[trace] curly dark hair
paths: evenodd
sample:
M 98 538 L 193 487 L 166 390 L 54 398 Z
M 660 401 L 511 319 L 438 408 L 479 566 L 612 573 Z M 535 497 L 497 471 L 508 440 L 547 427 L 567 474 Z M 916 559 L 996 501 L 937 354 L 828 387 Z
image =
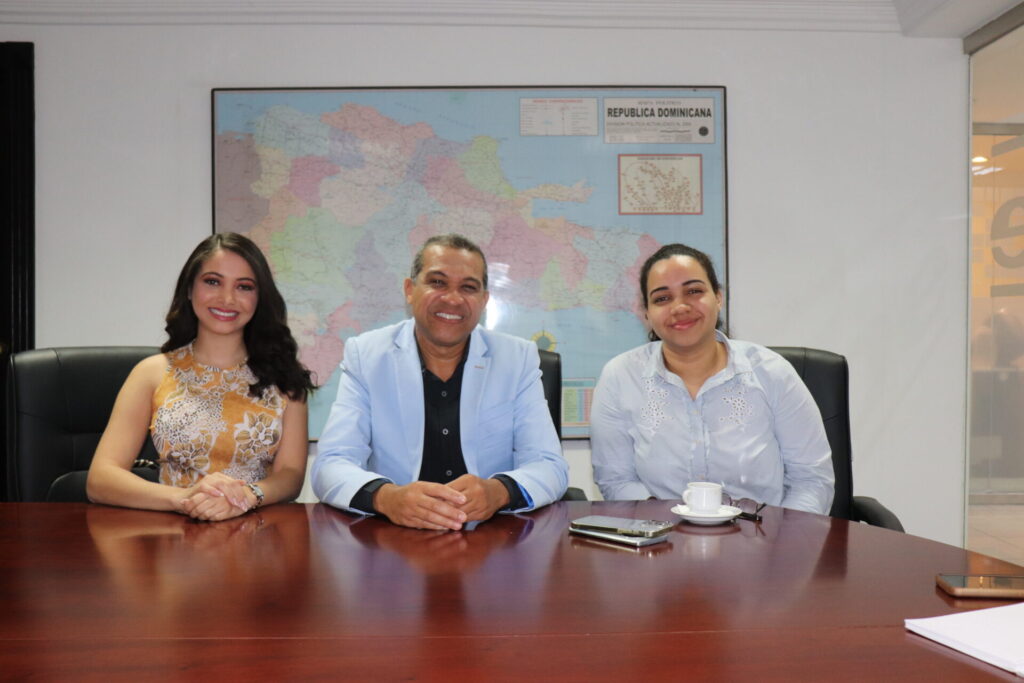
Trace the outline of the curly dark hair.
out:
M 171 304 L 165 320 L 168 339 L 160 349 L 165 353 L 187 345 L 197 337 L 198 321 L 190 300 L 192 285 L 204 262 L 219 250 L 226 249 L 242 257 L 255 274 L 258 298 L 256 308 L 252 318 L 245 327 L 243 337 L 248 357 L 247 364 L 258 380 L 250 386 L 250 394 L 258 398 L 268 386 L 275 386 L 290 399 L 304 401 L 315 388 L 310 372 L 297 360 L 298 347 L 288 327 L 286 305 L 274 282 L 270 267 L 259 247 L 248 238 L 236 233 L 215 233 L 202 241 L 194 250 L 179 274 Z
M 710 286 L 716 295 L 721 291 L 721 286 L 710 258 L 706 253 L 684 244 L 678 243 L 669 243 L 661 247 L 644 262 L 640 272 L 639 281 L 642 305 L 645 311 L 648 307 L 647 297 L 648 293 L 647 282 L 650 270 L 658 261 L 670 258 L 674 256 L 687 256 L 692 258 L 700 264 L 706 272 Z M 660 339 L 652 328 L 647 336 L 651 341 L 659 341 Z M 725 332 L 723 321 L 719 318 L 715 327 Z

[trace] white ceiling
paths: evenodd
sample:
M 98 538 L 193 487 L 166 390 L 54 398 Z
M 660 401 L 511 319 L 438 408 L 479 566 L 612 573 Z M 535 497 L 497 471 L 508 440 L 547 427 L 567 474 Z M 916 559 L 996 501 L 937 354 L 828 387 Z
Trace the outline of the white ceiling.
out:
M 513 26 L 770 30 L 849 31 L 900 33 L 908 36 L 962 38 L 1017 4 L 1022 0 L 0 0 L 0 24 L 356 24 L 501 25 Z
M 1021 3 L 1021 0 L 891 0 L 897 13 L 902 33 L 909 36 L 926 37 L 952 37 L 963 38 L 1013 7 Z

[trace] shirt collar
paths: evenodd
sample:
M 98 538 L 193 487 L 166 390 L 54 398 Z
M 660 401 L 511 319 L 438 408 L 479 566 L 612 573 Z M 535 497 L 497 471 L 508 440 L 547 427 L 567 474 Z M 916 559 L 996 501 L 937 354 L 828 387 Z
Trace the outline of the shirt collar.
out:
M 457 368 L 461 368 L 465 364 L 468 357 L 472 339 L 471 335 L 465 344 L 462 355 Z M 425 373 L 429 372 L 425 364 L 422 352 L 417 342 L 416 347 L 421 368 L 421 372 Z
M 727 352 L 727 362 L 725 367 L 709 379 L 702 388 L 702 391 L 709 389 L 724 383 L 737 375 L 753 371 L 748 358 L 737 354 L 730 344 L 728 337 L 721 330 L 715 329 L 716 341 L 724 342 Z M 660 340 L 651 344 L 651 352 L 643 373 L 644 377 L 652 377 L 657 376 L 668 382 L 678 384 L 682 381 L 665 366 L 662 350 L 662 343 Z

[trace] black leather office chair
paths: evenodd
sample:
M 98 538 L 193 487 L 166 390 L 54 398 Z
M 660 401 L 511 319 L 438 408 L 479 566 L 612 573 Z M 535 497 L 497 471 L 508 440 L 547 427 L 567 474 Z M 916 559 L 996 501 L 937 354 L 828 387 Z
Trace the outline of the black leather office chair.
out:
M 561 438 L 561 402 L 562 388 L 561 361 L 559 353 L 538 349 L 540 357 L 540 367 L 542 374 L 542 382 L 544 394 L 548 404 L 552 419 L 557 433 Z
M 561 414 L 562 386 L 561 363 L 560 355 L 555 352 L 538 349 L 540 356 L 540 365 L 544 394 L 548 404 L 556 431 L 560 438 L 562 425 Z M 569 487 L 561 500 L 587 500 L 585 492 L 577 487 Z
M 39 349 L 18 353 L 11 357 L 7 382 L 7 412 L 8 436 L 6 445 L 8 496 L 9 501 L 86 501 L 85 478 L 96 447 L 107 422 L 120 387 L 135 364 L 159 350 L 151 347 L 81 347 Z M 139 459 L 155 461 L 158 456 L 148 437 Z M 133 472 L 150 480 L 156 480 L 157 470 L 146 467 L 135 467 Z
M 828 351 L 802 347 L 771 347 L 793 365 L 811 393 L 821 412 L 828 440 L 831 448 L 835 477 L 835 494 L 830 516 L 864 522 L 872 525 L 903 532 L 904 528 L 895 515 L 874 498 L 853 495 L 852 472 L 852 453 L 850 431 L 848 366 L 845 356 Z

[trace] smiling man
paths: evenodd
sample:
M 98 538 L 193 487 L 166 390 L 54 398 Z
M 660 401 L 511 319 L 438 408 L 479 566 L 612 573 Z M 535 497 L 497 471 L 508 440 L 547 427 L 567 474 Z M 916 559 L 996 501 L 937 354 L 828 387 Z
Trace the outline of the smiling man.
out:
M 460 529 L 464 523 L 488 519 L 498 511 L 526 511 L 556 501 L 566 491 L 568 471 L 543 393 L 536 346 L 527 341 L 477 327 L 489 298 L 486 260 L 480 248 L 462 235 L 449 234 L 429 238 L 416 255 L 403 291 L 414 318 L 347 340 L 338 394 L 321 437 L 312 470 L 313 489 L 321 501 L 353 512 L 384 515 L 398 525 L 429 529 Z

